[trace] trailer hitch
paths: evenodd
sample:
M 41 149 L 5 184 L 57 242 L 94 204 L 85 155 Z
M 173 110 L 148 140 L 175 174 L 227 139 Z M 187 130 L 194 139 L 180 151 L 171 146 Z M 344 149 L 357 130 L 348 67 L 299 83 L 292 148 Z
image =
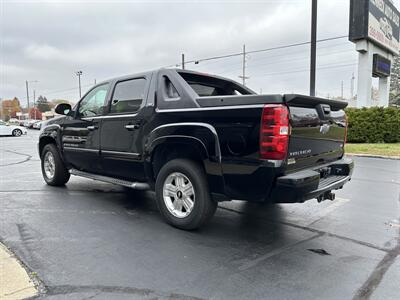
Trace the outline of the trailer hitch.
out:
M 319 196 L 318 196 L 317 200 L 319 203 L 325 200 L 331 200 L 331 201 L 335 200 L 335 194 L 330 191 L 328 191 L 324 193 Z

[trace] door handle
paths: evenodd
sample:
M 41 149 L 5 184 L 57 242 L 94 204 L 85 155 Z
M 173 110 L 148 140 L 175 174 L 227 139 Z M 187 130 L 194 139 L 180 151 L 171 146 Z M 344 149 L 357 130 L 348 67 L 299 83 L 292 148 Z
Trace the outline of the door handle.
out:
M 124 126 L 126 128 L 124 129 L 131 130 L 138 129 L 140 128 L 140 124 L 128 124 Z
M 87 126 L 86 128 L 91 131 L 98 129 L 98 126 L 90 125 L 92 126 Z

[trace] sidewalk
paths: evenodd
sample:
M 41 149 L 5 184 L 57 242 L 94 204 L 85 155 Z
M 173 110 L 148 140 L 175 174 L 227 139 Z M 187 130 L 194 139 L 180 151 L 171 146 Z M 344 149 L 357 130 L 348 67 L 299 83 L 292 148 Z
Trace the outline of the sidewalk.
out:
M 26 272 L 26 271 L 10 251 L 7 249 L 0 243 L 0 299 L 5 300 L 12 300 L 23 299 L 37 295 L 37 290 L 34 284 Z

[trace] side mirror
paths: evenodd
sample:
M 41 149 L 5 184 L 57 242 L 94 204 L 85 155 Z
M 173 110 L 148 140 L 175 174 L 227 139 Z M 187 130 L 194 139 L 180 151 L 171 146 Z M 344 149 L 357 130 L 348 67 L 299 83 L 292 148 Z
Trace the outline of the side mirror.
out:
M 55 108 L 55 112 L 58 114 L 64 115 L 68 115 L 72 110 L 72 108 L 70 104 L 65 103 L 62 103 L 58 104 Z

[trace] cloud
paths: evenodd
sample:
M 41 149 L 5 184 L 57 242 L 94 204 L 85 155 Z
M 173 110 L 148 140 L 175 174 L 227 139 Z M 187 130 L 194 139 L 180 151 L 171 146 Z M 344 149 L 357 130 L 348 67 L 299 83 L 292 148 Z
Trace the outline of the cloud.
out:
M 39 80 L 37 91 L 50 97 L 77 99 L 78 92 L 72 88 L 77 86 L 76 70 L 83 70 L 82 80 L 85 86 L 106 78 L 158 68 L 180 62 L 181 53 L 185 53 L 187 60 L 240 52 L 244 43 L 249 51 L 292 43 L 308 41 L 310 32 L 310 4 L 307 0 L 257 1 L 184 1 L 173 2 L 99 1 L 71 1 L 20 2 L 3 1 L 1 8 L 0 28 L 1 42 L 0 64 L 9 66 L 1 69 L 1 83 L 0 98 L 19 96 L 23 102 L 25 98 L 24 80 Z M 264 93 L 273 92 L 308 92 L 307 72 L 295 73 L 289 72 L 308 68 L 309 49 L 305 46 L 250 55 L 248 62 L 249 79 L 248 84 L 258 92 L 261 87 Z M 319 1 L 319 38 L 346 34 L 348 29 L 348 0 Z M 351 43 L 345 39 L 322 44 L 318 62 L 324 66 L 342 61 L 355 61 L 356 57 Z M 222 75 L 237 79 L 241 72 L 241 56 L 235 58 L 205 62 L 198 65 L 188 64 L 189 68 Z M 340 93 L 338 78 L 350 78 L 353 67 L 344 67 L 338 70 L 322 70 L 317 74 L 319 90 L 323 93 Z

